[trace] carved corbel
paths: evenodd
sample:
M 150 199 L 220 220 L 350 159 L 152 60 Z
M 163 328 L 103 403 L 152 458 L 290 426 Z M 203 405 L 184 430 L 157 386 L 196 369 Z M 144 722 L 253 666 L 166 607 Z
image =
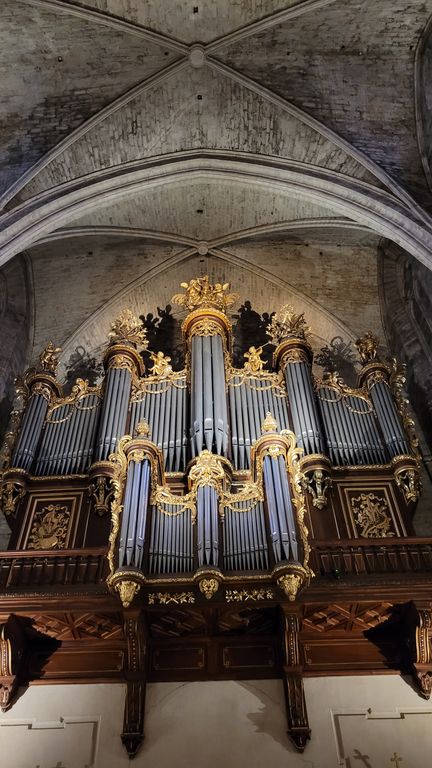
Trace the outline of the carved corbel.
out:
M 317 454 L 315 455 L 309 455 L 300 460 L 301 478 L 301 488 L 305 491 L 312 497 L 312 505 L 321 511 L 327 504 L 329 491 L 332 483 L 330 475 L 331 467 L 329 459 L 325 456 Z
M 144 738 L 144 720 L 146 685 L 146 629 L 142 612 L 137 610 L 124 611 L 124 629 L 127 645 L 127 654 L 125 674 L 127 688 L 126 693 L 123 729 L 121 736 L 122 742 L 130 758 L 135 757 Z
M 5 713 L 13 704 L 19 686 L 23 681 L 23 668 L 25 663 L 26 647 L 26 639 L 22 627 L 18 618 L 11 614 L 5 623 L 0 624 L 0 708 Z
M 5 474 L 0 490 L 0 507 L 7 518 L 16 516 L 17 508 L 20 501 L 26 494 L 26 487 L 25 480 L 11 475 L 9 476 Z
M 395 476 L 396 482 L 403 494 L 407 503 L 417 502 L 421 494 L 422 486 L 419 471 L 417 467 L 403 467 L 395 472 Z
M 111 484 L 111 478 L 103 476 L 99 476 L 93 478 L 93 479 L 89 486 L 89 496 L 92 502 L 93 509 L 97 515 L 101 517 L 109 512 L 110 502 L 114 492 L 114 488 Z
M 299 639 L 300 623 L 298 613 L 282 608 L 282 640 L 283 662 L 283 677 L 288 727 L 287 731 L 290 738 L 299 752 L 303 752 L 310 737 L 311 732 L 309 727 L 303 681 L 303 668 L 301 662 Z

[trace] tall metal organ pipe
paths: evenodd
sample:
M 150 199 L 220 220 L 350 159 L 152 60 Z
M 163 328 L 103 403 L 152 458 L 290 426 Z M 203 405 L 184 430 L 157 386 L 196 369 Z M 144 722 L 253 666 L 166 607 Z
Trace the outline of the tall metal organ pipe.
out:
M 40 440 L 45 419 L 51 398 L 55 395 L 60 395 L 60 388 L 53 374 L 45 372 L 41 372 L 33 375 L 27 382 L 30 392 L 26 405 L 19 436 L 11 464 L 15 467 L 30 471 L 36 455 L 36 451 Z
M 387 452 L 391 458 L 410 453 L 410 446 L 398 412 L 392 392 L 389 385 L 390 373 L 389 367 L 385 363 L 376 360 L 368 363 L 363 368 L 360 374 L 360 384 L 365 384 L 369 392 L 383 436 Z
M 135 568 L 141 571 L 144 554 L 144 544 L 151 483 L 151 463 L 147 458 L 140 462 L 132 460 L 129 464 L 122 516 L 119 549 L 119 567 Z
M 229 340 L 230 325 L 225 313 L 213 308 L 205 307 L 189 314 L 183 324 L 183 330 L 187 339 L 190 356 L 190 425 L 189 434 L 191 455 L 195 456 L 205 449 L 212 451 L 222 456 L 227 456 L 229 431 L 225 367 L 225 353 Z
M 105 390 L 101 410 L 99 426 L 96 440 L 94 456 L 95 461 L 102 461 L 107 460 L 109 456 L 116 448 L 118 439 L 125 433 L 133 376 L 143 374 L 143 364 L 142 359 L 131 342 L 124 342 L 115 342 L 108 347 L 104 359 L 104 365 L 107 370 L 105 381 Z
M 304 449 L 305 454 L 321 454 L 326 453 L 326 447 L 323 429 L 314 391 L 311 371 L 312 355 L 312 350 L 305 340 L 300 338 L 286 338 L 280 342 L 275 352 L 275 363 L 279 364 L 284 374 L 291 411 L 294 431 L 299 445 Z

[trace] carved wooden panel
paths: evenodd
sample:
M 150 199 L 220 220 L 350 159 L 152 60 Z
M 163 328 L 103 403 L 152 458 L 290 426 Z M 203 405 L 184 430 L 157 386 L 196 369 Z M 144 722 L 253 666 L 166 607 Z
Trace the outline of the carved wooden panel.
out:
M 393 605 L 387 601 L 382 603 L 359 603 L 337 604 L 314 606 L 305 606 L 302 625 L 303 634 L 309 632 L 322 634 L 339 630 L 352 633 L 360 633 L 377 625 L 389 617 Z
M 124 637 L 122 622 L 120 614 L 106 615 L 91 613 L 72 614 L 74 613 L 63 613 L 65 614 L 45 615 L 46 614 L 32 616 L 34 629 L 44 634 L 59 640 L 94 639 L 120 639 Z
M 396 485 L 393 479 L 386 480 L 381 477 L 360 475 L 349 480 L 334 481 L 332 495 L 337 495 L 341 512 L 339 537 L 343 538 L 348 537 L 373 538 L 410 535 L 411 531 L 406 516 L 402 511 L 402 507 Z
M 71 548 L 77 545 L 77 535 L 84 494 L 84 490 L 68 490 L 46 489 L 47 490 L 29 493 L 25 517 L 17 547 L 24 550 L 59 550 Z

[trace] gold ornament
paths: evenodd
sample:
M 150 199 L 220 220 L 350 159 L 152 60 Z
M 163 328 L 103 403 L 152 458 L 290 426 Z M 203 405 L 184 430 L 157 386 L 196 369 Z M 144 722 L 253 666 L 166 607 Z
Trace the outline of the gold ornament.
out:
M 263 373 L 264 362 L 261 358 L 263 347 L 261 346 L 257 348 L 255 346 L 251 346 L 247 352 L 243 354 L 246 361 L 244 367 L 244 372 L 248 375 L 254 376 Z
M 161 378 L 164 378 L 171 375 L 173 372 L 171 364 L 171 357 L 165 356 L 163 352 L 160 351 L 156 353 L 150 353 L 150 355 L 153 365 L 149 372 L 154 376 L 157 376 Z
M 225 595 L 226 602 L 230 603 L 233 602 L 242 602 L 253 601 L 270 600 L 274 600 L 274 594 L 272 590 L 267 588 L 259 588 L 261 589 L 241 590 L 226 590 Z
M 321 510 L 327 505 L 327 495 L 328 491 L 331 486 L 331 480 L 327 473 L 323 470 L 318 468 L 311 473 L 305 473 L 301 480 L 303 489 L 309 493 L 312 497 L 312 503 L 314 507 Z
M 54 373 L 58 365 L 58 359 L 61 352 L 61 348 L 54 345 L 52 341 L 49 341 L 46 346 L 42 353 L 40 354 L 39 359 L 41 366 L 42 370 L 47 372 Z
M 261 432 L 264 434 L 277 432 L 277 421 L 272 415 L 270 411 L 267 411 L 266 416 L 262 423 L 261 428 Z
M 199 588 L 201 592 L 205 597 L 208 600 L 212 599 L 217 592 L 219 588 L 219 581 L 215 578 L 202 578 L 199 582 Z
M 283 340 L 289 338 L 297 338 L 306 340 L 310 330 L 304 318 L 304 313 L 297 314 L 292 306 L 288 305 L 284 305 L 279 311 L 272 316 L 271 321 L 267 329 L 267 334 L 271 339 L 274 344 L 278 344 Z
M 290 601 L 295 601 L 298 591 L 303 581 L 302 577 L 296 573 L 289 573 L 281 576 L 277 579 L 277 583 L 284 592 Z
M 70 518 L 70 511 L 68 507 L 56 504 L 50 504 L 35 513 L 27 545 L 27 549 L 64 549 L 65 547 Z
M 157 593 L 148 593 L 148 604 L 151 605 L 158 604 L 162 605 L 175 604 L 191 604 L 195 603 L 195 597 L 193 592 L 176 592 L 172 593 L 166 592 L 165 593 L 157 592 Z
M 133 600 L 135 596 L 140 590 L 140 584 L 135 581 L 129 580 L 123 580 L 115 583 L 115 589 L 118 593 L 123 606 L 125 608 L 129 607 Z
M 189 472 L 189 482 L 195 488 L 206 485 L 213 486 L 219 493 L 222 489 L 225 473 L 220 458 L 206 449 L 199 454 Z
M 192 279 L 189 283 L 185 282 L 181 283 L 181 287 L 185 289 L 186 294 L 176 294 L 172 299 L 173 302 L 191 311 L 197 308 L 214 308 L 223 312 L 235 303 L 239 297 L 238 294 L 228 294 L 230 283 L 210 285 L 208 276 L 204 276 Z
M 20 500 L 25 494 L 25 488 L 17 482 L 6 482 L 1 486 L 0 497 L 0 506 L 6 516 L 15 516 L 17 506 Z
M 111 342 L 121 342 L 128 341 L 140 346 L 145 350 L 148 346 L 148 341 L 146 337 L 147 333 L 140 320 L 133 313 L 130 309 L 124 309 L 111 326 L 111 330 L 108 335 Z
M 388 512 L 388 508 L 386 500 L 377 496 L 372 493 L 363 493 L 359 497 L 351 498 L 351 504 L 354 518 L 356 525 L 360 530 L 359 535 L 362 537 L 390 537 L 396 535 L 391 529 L 391 518 Z
M 359 352 L 360 358 L 363 364 L 367 363 L 375 359 L 376 359 L 378 346 L 379 342 L 377 337 L 370 331 L 367 331 L 363 337 L 358 338 L 355 344 Z
M 136 436 L 141 437 L 148 438 L 150 434 L 150 428 L 149 424 L 145 421 L 139 421 L 135 428 L 135 432 Z
M 421 493 L 422 485 L 418 470 L 413 468 L 402 468 L 396 472 L 395 476 L 397 484 L 403 493 L 407 502 L 416 502 L 419 498 Z

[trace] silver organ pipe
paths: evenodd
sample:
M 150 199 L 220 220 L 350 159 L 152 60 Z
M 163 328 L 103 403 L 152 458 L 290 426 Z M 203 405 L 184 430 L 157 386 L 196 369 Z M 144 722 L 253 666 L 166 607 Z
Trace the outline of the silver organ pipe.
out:
M 273 457 L 265 456 L 263 466 L 265 490 L 270 527 L 271 538 L 274 556 L 276 563 L 284 560 L 298 562 L 298 547 L 296 529 L 284 456 Z
M 55 356 L 52 363 L 46 369 L 48 373 L 42 372 L 31 375 L 27 381 L 29 395 L 24 412 L 20 431 L 12 460 L 12 465 L 30 472 L 35 459 L 49 405 L 52 399 L 61 392 L 54 375 L 55 368 L 58 360 Z M 50 348 L 49 344 L 40 359 L 44 368 L 43 358 Z
M 204 336 L 194 335 L 191 340 L 191 406 L 190 445 L 192 457 L 198 454 L 204 449 L 213 450 L 219 455 L 227 456 L 228 442 L 228 416 L 226 395 L 224 353 L 222 337 L 218 334 Z
M 129 463 L 128 472 L 122 516 L 119 549 L 119 568 L 126 567 L 140 570 L 143 562 L 145 534 L 151 481 L 151 465 L 149 459 L 145 459 L 139 463 L 133 460 Z
M 205 565 L 212 566 L 218 566 L 219 552 L 218 509 L 218 494 L 214 487 L 208 485 L 204 485 L 197 488 L 197 546 L 198 564 L 200 568 Z
M 410 453 L 409 445 L 396 408 L 393 397 L 388 384 L 384 379 L 371 384 L 370 389 L 370 395 L 372 400 L 388 451 L 391 457 Z

